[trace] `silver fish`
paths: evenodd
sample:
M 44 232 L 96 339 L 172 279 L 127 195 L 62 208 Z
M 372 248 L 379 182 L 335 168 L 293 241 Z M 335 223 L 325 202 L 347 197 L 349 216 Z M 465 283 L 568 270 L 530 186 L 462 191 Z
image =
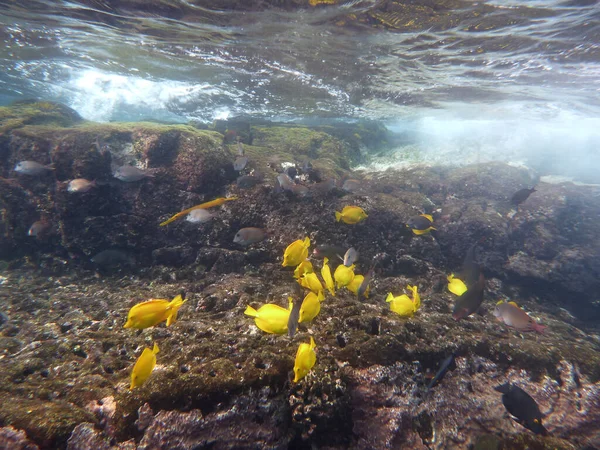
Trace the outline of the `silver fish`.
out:
M 247 246 L 261 241 L 265 239 L 266 235 L 265 231 L 261 228 L 249 227 L 247 228 L 243 228 L 238 231 L 235 236 L 233 242 L 239 244 L 243 246 Z
M 358 192 L 362 190 L 362 182 L 358 180 L 354 179 L 348 179 L 342 184 L 342 189 L 349 192 Z
M 235 171 L 240 171 L 244 169 L 248 163 L 249 159 L 247 156 L 238 156 L 234 162 L 233 167 Z
M 359 257 L 359 254 L 357 250 L 352 247 L 346 251 L 346 252 L 344 256 L 343 263 L 345 266 L 349 267 L 357 261 Z
M 124 165 L 117 168 L 114 174 L 114 177 L 122 181 L 127 182 L 136 182 L 148 177 L 153 177 L 155 176 L 145 171 L 134 166 L 128 165 Z
M 47 171 L 54 170 L 54 167 L 41 164 L 34 161 L 30 161 L 26 160 L 27 161 L 21 161 L 17 163 L 14 169 L 17 173 L 28 175 L 39 175 Z
M 87 192 L 96 186 L 96 182 L 87 180 L 87 179 L 82 178 L 71 180 L 68 184 L 68 192 L 73 193 L 83 193 Z
M 186 217 L 186 221 L 193 223 L 205 223 L 211 220 L 215 216 L 208 211 L 204 209 L 197 209 L 191 211 Z

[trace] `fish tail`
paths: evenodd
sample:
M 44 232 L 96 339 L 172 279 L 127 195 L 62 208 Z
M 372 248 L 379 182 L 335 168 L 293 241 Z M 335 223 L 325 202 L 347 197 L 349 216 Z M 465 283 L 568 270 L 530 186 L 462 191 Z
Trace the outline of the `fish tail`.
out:
M 153 349 L 152 352 L 153 354 L 157 354 L 159 352 L 159 348 L 157 344 L 158 343 L 154 343 Z
M 386 302 L 390 302 L 392 301 L 394 297 L 392 293 L 391 292 L 389 293 L 388 294 L 386 298 Z
M 258 315 L 257 311 L 252 307 L 249 305 L 248 305 L 244 313 L 246 315 L 253 317 L 257 317 Z
M 342 216 L 342 214 L 341 213 L 336 211 L 335 213 L 336 221 L 339 222 L 341 220 Z

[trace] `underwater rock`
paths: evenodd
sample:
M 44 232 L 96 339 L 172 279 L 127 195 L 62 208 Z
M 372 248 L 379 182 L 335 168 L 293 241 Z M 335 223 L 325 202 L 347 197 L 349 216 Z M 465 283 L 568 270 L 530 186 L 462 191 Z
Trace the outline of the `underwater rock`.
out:
M 0 449 L 13 450 L 39 450 L 39 447 L 27 439 L 26 433 L 21 430 L 17 430 L 10 426 L 0 427 Z

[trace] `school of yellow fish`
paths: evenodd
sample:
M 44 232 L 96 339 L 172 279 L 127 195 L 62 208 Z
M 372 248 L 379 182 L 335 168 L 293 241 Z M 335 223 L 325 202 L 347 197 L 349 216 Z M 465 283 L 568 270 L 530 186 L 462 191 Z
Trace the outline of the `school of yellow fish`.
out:
M 370 277 L 355 273 L 355 263 L 339 263 L 332 274 L 330 258 L 324 257 L 320 269 L 320 278 L 308 258 L 311 242 L 308 236 L 290 243 L 284 251 L 282 267 L 294 267 L 293 276 L 302 288 L 308 290 L 300 306 L 297 323 L 308 323 L 315 319 L 321 311 L 321 303 L 326 300 L 325 291 L 335 298 L 336 291 L 344 288 L 356 295 L 368 297 Z M 185 302 L 181 294 L 171 300 L 161 299 L 153 299 L 137 304 L 130 309 L 124 328 L 144 329 L 165 322 L 167 327 L 175 323 L 179 309 Z M 257 309 L 248 305 L 243 313 L 253 319 L 257 328 L 269 334 L 282 335 L 287 333 L 294 302 L 293 297 L 288 297 L 288 308 L 272 303 L 262 305 Z M 390 291 L 385 299 L 391 311 L 403 318 L 411 318 L 420 309 L 421 301 L 417 286 L 406 285 L 406 292 L 395 295 Z M 301 343 L 296 353 L 293 371 L 294 375 L 293 382 L 298 383 L 309 374 L 316 363 L 316 342 L 310 335 L 310 341 Z M 131 373 L 130 389 L 134 389 L 144 384 L 151 374 L 156 364 L 156 355 L 159 351 L 158 345 L 154 343 L 153 349 L 145 348 L 136 362 Z M 335 211 L 335 221 L 353 225 L 365 220 L 368 216 L 362 208 L 350 205 L 343 208 L 341 212 Z M 530 318 L 512 302 L 508 307 L 500 307 L 500 301 L 496 316 L 508 325 L 526 321 Z M 423 214 L 412 219 L 406 224 L 416 236 L 422 236 L 434 229 L 432 216 Z M 184 210 L 159 225 L 163 227 L 193 211 L 221 205 L 237 197 L 216 199 Z M 447 278 L 447 289 L 459 297 L 467 291 L 465 283 L 451 273 Z M 529 323 L 529 328 L 540 331 L 545 327 Z

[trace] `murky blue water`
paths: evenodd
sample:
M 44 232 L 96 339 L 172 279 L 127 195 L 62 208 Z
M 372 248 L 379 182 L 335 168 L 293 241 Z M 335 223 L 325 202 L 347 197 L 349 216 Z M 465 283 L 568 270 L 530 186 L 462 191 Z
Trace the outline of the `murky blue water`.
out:
M 420 161 L 473 162 L 497 159 L 527 164 L 547 175 L 563 175 L 597 183 L 596 170 L 600 163 L 600 9 L 596 1 L 459 1 L 402 3 L 365 0 L 313 6 L 307 2 L 220 2 L 218 8 L 199 1 L 142 2 L 48 1 L 1 2 L 0 98 L 3 102 L 34 97 L 63 102 L 77 110 L 85 118 L 98 121 L 154 119 L 172 121 L 198 120 L 204 122 L 244 114 L 281 120 L 374 118 L 386 121 L 391 128 L 406 133 Z M 407 158 L 379 161 L 385 167 Z

